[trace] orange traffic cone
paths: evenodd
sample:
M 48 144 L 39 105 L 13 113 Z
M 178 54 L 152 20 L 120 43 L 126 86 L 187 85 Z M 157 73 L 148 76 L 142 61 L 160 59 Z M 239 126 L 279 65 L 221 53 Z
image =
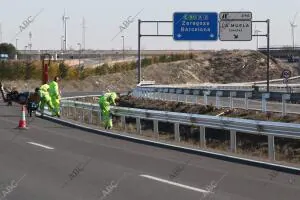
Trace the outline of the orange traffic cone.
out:
M 27 129 L 25 115 L 25 107 L 23 104 L 22 109 L 21 119 L 20 119 L 18 128 L 21 129 Z

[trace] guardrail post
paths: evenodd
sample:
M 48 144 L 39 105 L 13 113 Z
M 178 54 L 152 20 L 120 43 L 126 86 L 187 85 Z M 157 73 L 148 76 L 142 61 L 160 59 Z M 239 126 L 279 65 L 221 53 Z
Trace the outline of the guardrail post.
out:
M 206 94 L 204 94 L 204 104 L 207 105 L 208 103 L 208 98 Z
M 206 96 L 210 95 L 210 91 L 203 91 L 204 97 L 204 104 L 207 105 L 208 105 L 208 97 Z
M 179 123 L 175 123 L 174 125 L 175 137 L 175 141 L 180 142 L 180 133 L 179 126 L 180 124 Z
M 286 100 L 290 100 L 290 96 L 292 95 L 289 94 L 282 94 L 282 116 L 285 116 L 286 114 Z
M 123 116 L 122 114 L 121 119 L 122 129 L 125 130 L 126 130 L 126 116 Z
M 198 95 L 196 95 L 195 98 L 195 104 L 198 104 Z
M 137 92 L 137 97 L 141 97 L 141 91 L 139 89 Z
M 267 99 L 270 98 L 270 93 L 265 93 L 263 94 L 262 95 L 262 112 L 267 112 Z
M 153 100 L 155 96 L 153 95 L 156 93 L 152 92 L 151 93 L 151 97 Z
M 75 104 L 74 106 L 74 110 L 73 108 L 74 113 L 73 117 L 76 121 L 77 119 L 77 109 Z
M 175 95 L 177 96 L 177 102 L 179 102 L 180 98 L 179 94 Z
M 99 120 L 99 125 L 101 125 L 102 119 L 102 114 L 100 104 L 99 106 L 98 114 Z
M 245 109 L 248 110 L 249 108 L 249 103 L 248 98 L 252 97 L 252 93 L 250 92 L 246 92 L 245 95 Z
M 236 152 L 236 131 L 234 130 L 230 130 L 230 148 L 231 152 L 237 153 Z
M 81 116 L 82 122 L 82 123 L 86 122 L 84 121 L 85 119 L 85 110 L 86 109 L 82 108 Z
M 61 112 L 61 116 L 64 116 L 64 106 L 60 106 L 59 109 L 60 114 Z
M 190 93 L 190 90 L 189 89 L 185 89 L 184 91 L 183 89 L 183 94 L 185 98 L 185 103 L 188 103 L 188 97 Z
M 91 108 L 90 113 L 89 123 L 92 124 L 93 120 L 93 108 Z
M 200 147 L 202 148 L 206 148 L 206 130 L 204 126 L 200 126 Z
M 137 134 L 141 134 L 141 123 L 140 118 L 136 118 L 136 122 Z
M 272 135 L 268 135 L 268 156 L 270 160 L 274 161 L 275 159 L 275 151 L 274 136 Z
M 220 108 L 221 104 L 220 106 L 220 97 L 223 96 L 223 91 L 217 91 L 216 94 L 216 107 L 219 108 Z
M 71 109 L 70 104 L 67 109 L 67 117 L 71 116 L 70 115 L 70 107 Z
M 65 110 L 63 106 L 60 106 L 59 111 L 60 109 L 60 113 L 63 115 L 61 116 L 64 116 L 64 112 Z
M 158 120 L 153 120 L 154 134 L 159 136 L 158 124 Z
M 234 107 L 233 104 L 233 97 L 236 97 L 237 93 L 238 92 L 232 91 L 230 93 L 230 108 L 232 109 Z

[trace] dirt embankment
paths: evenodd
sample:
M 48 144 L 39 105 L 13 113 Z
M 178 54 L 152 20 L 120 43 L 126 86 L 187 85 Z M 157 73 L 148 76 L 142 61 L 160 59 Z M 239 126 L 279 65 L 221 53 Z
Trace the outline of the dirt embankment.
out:
M 142 75 L 145 80 L 152 80 L 159 84 L 173 84 L 196 83 L 202 83 L 206 82 L 219 83 L 244 82 L 265 80 L 266 68 L 266 56 L 256 51 L 238 50 L 224 50 L 220 51 L 206 51 L 197 53 L 194 59 L 165 63 L 154 64 L 142 69 Z M 91 76 L 83 80 L 70 81 L 64 80 L 61 83 L 62 90 L 66 92 L 83 91 L 101 91 L 109 89 L 116 91 L 125 91 L 135 87 L 137 83 L 136 78 L 136 70 L 132 70 L 121 73 L 109 74 L 101 76 Z M 283 69 L 290 69 L 294 77 L 300 74 L 299 66 L 284 63 L 277 60 L 276 62 L 271 61 L 270 70 L 270 78 L 273 79 L 280 78 Z M 4 84 L 13 87 L 15 86 L 21 90 L 32 90 L 41 84 L 41 81 L 35 81 L 31 80 L 27 81 L 16 80 L 12 81 L 5 81 Z

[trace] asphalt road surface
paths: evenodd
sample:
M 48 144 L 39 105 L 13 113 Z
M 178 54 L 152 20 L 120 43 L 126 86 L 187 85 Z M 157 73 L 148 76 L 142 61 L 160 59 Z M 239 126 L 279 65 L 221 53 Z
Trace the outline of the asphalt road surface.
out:
M 20 118 L 20 106 L 7 107 L 1 102 L 0 105 L 0 199 L 15 200 L 98 200 L 102 199 L 113 200 L 181 200 L 185 199 L 190 200 L 212 199 L 221 200 L 299 200 L 300 192 L 300 176 L 292 175 L 259 168 L 236 164 L 204 157 L 139 144 L 89 133 L 60 125 L 38 118 L 28 119 L 28 130 L 22 130 L 16 129 Z

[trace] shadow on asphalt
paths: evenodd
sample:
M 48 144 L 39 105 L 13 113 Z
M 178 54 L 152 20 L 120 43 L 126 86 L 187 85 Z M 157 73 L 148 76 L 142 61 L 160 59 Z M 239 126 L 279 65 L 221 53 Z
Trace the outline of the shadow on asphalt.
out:
M 0 117 L 10 118 L 11 117 L 20 117 L 20 115 L 0 115 Z

